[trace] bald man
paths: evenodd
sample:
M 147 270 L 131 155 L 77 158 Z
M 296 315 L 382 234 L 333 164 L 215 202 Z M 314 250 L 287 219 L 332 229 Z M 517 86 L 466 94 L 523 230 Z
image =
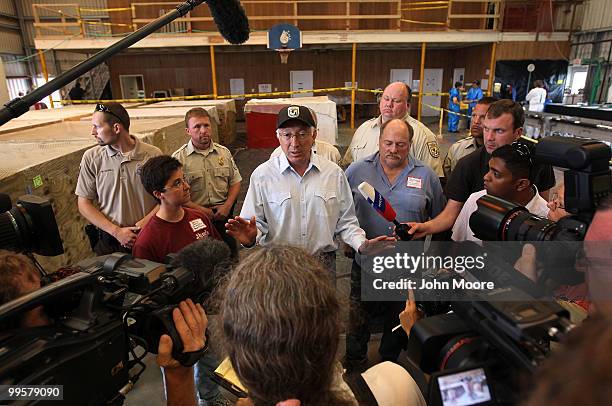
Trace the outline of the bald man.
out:
M 343 163 L 346 167 L 351 163 L 371 155 L 378 151 L 378 144 L 381 128 L 385 123 L 393 119 L 401 119 L 410 125 L 413 131 L 412 144 L 409 154 L 431 168 L 438 177 L 444 177 L 440 155 L 440 150 L 435 135 L 424 124 L 409 116 L 410 106 L 411 90 L 409 86 L 401 82 L 393 82 L 386 87 L 381 98 L 379 106 L 381 115 L 365 122 L 357 129 L 343 159 Z
M 422 221 L 436 217 L 443 209 L 446 202 L 438 176 L 427 166 L 417 159 L 409 156 L 413 134 L 413 128 L 403 119 L 392 119 L 383 124 L 379 138 L 379 151 L 350 165 L 346 173 L 353 197 L 358 221 L 366 236 L 393 235 L 393 225 L 380 216 L 375 211 L 357 189 L 362 182 L 367 182 L 383 195 L 396 212 L 398 220 L 415 219 Z M 384 314 L 384 327 L 379 352 L 383 360 L 396 361 L 403 344 L 391 331 L 397 323 L 399 314 L 405 307 L 405 302 L 372 302 L 361 301 L 361 293 L 362 277 L 367 279 L 367 273 L 362 273 L 362 268 L 365 264 L 363 256 L 357 253 L 354 259 L 351 272 L 351 282 L 349 328 L 346 338 L 346 354 L 344 365 L 347 370 L 357 370 L 366 364 L 368 343 L 370 336 L 370 321 L 376 313 Z

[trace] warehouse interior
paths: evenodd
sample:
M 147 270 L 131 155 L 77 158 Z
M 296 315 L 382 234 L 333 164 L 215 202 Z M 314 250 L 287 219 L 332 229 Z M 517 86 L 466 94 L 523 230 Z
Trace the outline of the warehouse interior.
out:
M 229 405 L 372 404 L 382 405 L 569 404 L 591 387 L 584 404 L 612 402 L 606 355 L 596 352 L 612 344 L 612 282 L 607 231 L 611 222 L 609 201 L 612 136 L 612 12 L 609 0 L 217 0 L 204 1 L 96 0 L 0 0 L 0 137 L 0 217 L 0 285 L 12 279 L 2 256 L 19 251 L 35 262 L 41 290 L 0 289 L 0 403 L 31 404 L 51 398 L 10 394 L 23 385 L 61 386 L 63 404 Z M 170 366 L 156 356 L 160 334 L 175 322 L 175 340 L 182 338 L 184 346 L 167 356 L 174 357 L 189 346 L 172 312 L 179 302 L 168 294 L 152 312 L 166 311 L 145 328 L 157 329 L 152 342 L 128 330 L 142 329 L 139 318 L 113 301 L 119 298 L 139 311 L 150 295 L 132 290 L 133 279 L 159 293 L 162 276 L 132 269 L 114 280 L 102 269 L 91 272 L 97 253 L 86 227 L 116 237 L 99 224 L 144 230 L 149 223 L 122 224 L 111 216 L 122 203 L 86 197 L 104 219 L 100 224 L 82 207 L 84 170 L 92 151 L 117 151 L 129 161 L 135 159 L 97 130 L 100 117 L 124 129 L 123 136 L 181 160 L 179 186 L 191 190 L 191 202 L 177 206 L 207 214 L 209 228 L 216 227 L 232 251 L 233 267 L 245 272 L 258 249 L 292 244 L 300 226 L 333 221 L 324 212 L 301 222 L 306 205 L 279 220 L 274 217 L 285 186 L 262 172 L 279 163 L 299 179 L 285 199 L 322 197 L 325 209 L 345 201 L 332 183 L 316 185 L 323 192 L 304 192 L 311 178 L 324 172 L 316 163 L 324 147 L 337 152 L 332 166 L 352 191 L 348 212 L 368 240 L 380 235 L 363 217 L 363 203 L 385 224 L 388 238 L 396 238 L 399 224 L 427 224 L 456 210 L 449 227 L 423 234 L 426 249 L 438 241 L 456 244 L 455 229 L 467 203 L 451 195 L 452 183 L 478 181 L 466 197 L 491 187 L 495 148 L 489 148 L 492 120 L 511 116 L 513 140 L 529 146 L 529 188 L 552 212 L 562 208 L 567 218 L 536 215 L 529 200 L 511 203 L 532 214 L 515 233 L 517 241 L 552 241 L 549 256 L 563 258 L 561 240 L 583 245 L 571 273 L 581 286 L 554 290 L 555 311 L 539 295 L 550 287 L 536 280 L 543 272 L 526 273 L 513 259 L 511 267 L 537 289 L 510 299 L 509 322 L 497 314 L 502 305 L 471 311 L 445 298 L 445 312 L 403 289 L 401 299 L 366 299 L 355 280 L 368 257 L 338 230 L 346 217 L 334 220 L 333 251 L 306 248 L 323 244 L 318 234 L 297 245 L 330 270 L 321 253 L 333 257 L 331 268 L 339 329 L 333 350 L 316 342 L 317 334 L 278 341 L 273 322 L 253 320 L 250 331 L 231 327 L 225 290 L 218 295 L 222 303 L 207 302 L 208 329 L 203 342 L 214 341 L 215 367 L 197 362 L 196 372 L 176 362 Z M 404 188 L 424 190 L 430 176 L 442 207 L 429 197 L 422 209 L 412 209 L 404 196 L 394 204 L 398 219 L 383 217 L 395 188 L 383 160 L 385 128 L 398 118 L 404 125 L 411 149 L 401 166 L 427 168 L 428 175 L 410 175 Z M 218 205 L 198 203 L 189 165 L 178 156 L 186 150 L 193 156 L 218 148 L 217 166 L 228 166 L 239 186 L 219 227 Z M 377 162 L 389 197 L 372 189 L 383 202 L 378 208 L 354 179 L 366 162 Z M 34 195 L 36 204 L 53 212 L 62 251 L 41 255 L 51 237 L 22 196 Z M 560 356 L 576 369 L 601 355 L 598 373 L 567 372 L 579 382 L 564 389 L 551 371 Z M 14 328 L 14 318 L 38 305 L 54 317 L 53 327 Z M 359 359 L 350 359 L 354 349 L 355 295 L 367 317 L 367 337 Z M 278 280 L 261 304 L 244 302 L 272 315 L 275 300 L 306 300 L 297 287 L 284 296 Z M 234 215 L 249 220 L 251 214 L 258 219 L 252 245 L 227 232 Z M 553 322 L 597 341 L 589 353 L 584 342 L 564 347 Z M 312 346 L 314 354 L 331 353 L 335 380 L 315 371 L 321 366 L 307 357 Z M 187 4 L 190 9 L 128 46 L 124 42 Z M 197 147 L 190 119 L 206 117 L 206 148 Z M 357 134 L 377 133 L 372 158 L 362 158 Z M 305 137 L 309 143 L 306 173 L 300 173 L 292 159 Z M 144 181 L 136 186 L 157 206 L 145 218 L 163 213 L 165 200 L 148 191 Z M 195 307 L 182 313 L 190 334 L 203 326 Z M 131 245 L 115 239 L 137 259 L 122 257 L 112 266 L 142 268 Z M 542 165 L 550 169 L 552 183 L 543 191 L 533 172 Z M 283 134 L 285 122 L 298 122 L 317 135 Z M 239 336 L 253 354 L 242 369 L 235 347 Z M 460 175 L 450 176 L 464 156 L 484 157 Z M 506 101 L 501 117 L 486 109 L 476 118 L 480 98 L 489 106 Z M 436 167 L 415 154 L 416 138 L 424 135 L 424 154 L 440 163 Z M 295 338 L 305 353 L 291 360 L 284 345 Z M 389 358 L 383 349 L 403 333 L 401 351 Z M 244 40 L 234 41 L 241 23 L 241 8 L 248 22 Z M 267 368 L 259 377 L 247 369 L 260 361 Z M 523 244 L 503 247 L 507 251 L 525 255 Z M 389 120 L 388 99 L 402 112 Z M 411 330 L 403 325 L 408 310 L 415 314 Z M 590 278 L 582 269 L 601 269 L 600 279 Z M 551 385 L 548 393 L 536 385 L 534 375 Z M 262 333 L 262 358 L 258 360 L 256 333 Z M 244 297 L 256 300 L 260 280 Z M 427 323 L 432 307 L 444 317 Z M 141 180 L 147 157 L 134 171 Z M 529 314 L 535 296 L 544 304 Z M 430 214 L 399 218 L 412 210 Z M 505 240 L 510 227 L 490 240 Z M 216 185 L 206 182 L 205 193 L 215 193 Z M 532 100 L 544 88 L 540 108 Z M 447 355 L 426 353 L 442 346 Z M 550 144 L 547 159 L 537 151 Z M 292 390 L 293 381 L 304 383 L 302 390 Z M 121 192 L 122 174 L 112 189 Z M 222 283 L 235 283 L 229 271 Z M 536 266 L 547 264 L 541 252 Z M 96 63 L 73 74 L 92 59 Z M 296 374 L 284 375 L 280 364 Z M 455 158 L 459 147 L 470 150 Z M 585 247 L 591 237 L 600 244 Z M 465 359 L 453 364 L 456 353 Z

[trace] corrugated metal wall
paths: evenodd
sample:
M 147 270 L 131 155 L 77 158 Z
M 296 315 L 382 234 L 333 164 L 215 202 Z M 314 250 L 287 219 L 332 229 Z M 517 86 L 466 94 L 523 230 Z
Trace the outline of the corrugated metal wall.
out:
M 14 7 L 13 0 L 0 0 L 0 13 L 10 15 L 16 15 L 16 12 Z
M 1 52 L 5 53 L 16 54 L 23 54 L 23 50 L 21 37 L 18 31 L 9 29 L 0 28 L 0 48 Z
M 2 58 L 4 65 L 5 73 L 7 77 L 24 77 L 28 76 L 27 67 L 26 63 L 23 61 L 21 56 L 11 55 L 4 55 Z
M 612 28 L 612 8 L 609 0 L 588 0 L 586 4 L 584 5 L 585 11 L 581 29 L 584 30 L 594 30 L 606 28 Z

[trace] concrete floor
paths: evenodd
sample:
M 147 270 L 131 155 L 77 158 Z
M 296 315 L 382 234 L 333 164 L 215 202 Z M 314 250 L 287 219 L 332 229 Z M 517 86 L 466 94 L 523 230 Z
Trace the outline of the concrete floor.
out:
M 132 406 L 138 406 L 146 404 L 148 406 L 161 406 L 165 404 L 161 373 L 155 362 L 154 356 L 148 355 L 145 359 L 147 368 L 133 389 L 128 395 L 125 405 Z M 237 165 L 243 178 L 241 190 L 236 207 L 236 213 L 240 212 L 248 188 L 250 175 L 257 166 L 269 158 L 272 149 L 246 149 L 246 133 L 244 123 L 240 121 L 237 125 L 238 136 L 236 142 L 231 147 Z M 350 290 L 350 278 L 351 260 L 344 257 L 340 249 L 337 253 L 337 295 L 343 302 L 347 302 Z M 339 123 L 338 138 L 338 144 L 341 154 L 345 153 L 354 132 L 346 123 Z M 442 137 L 438 139 L 440 145 L 441 157 L 445 156 L 451 144 L 458 139 L 467 135 L 465 130 L 457 134 L 447 134 L 444 126 Z M 380 338 L 380 334 L 374 334 L 369 344 L 369 366 L 381 362 L 377 351 Z M 426 118 L 423 120 L 434 133 L 438 135 L 438 121 L 435 117 L 430 120 Z M 342 357 L 345 350 L 345 337 L 341 335 L 338 356 Z M 423 378 L 412 374 L 419 385 L 424 385 Z M 348 312 L 345 308 L 343 320 L 347 320 Z M 230 394 L 227 399 L 233 400 Z M 360 120 L 356 127 L 364 121 Z M 406 366 L 411 369 L 410 365 Z

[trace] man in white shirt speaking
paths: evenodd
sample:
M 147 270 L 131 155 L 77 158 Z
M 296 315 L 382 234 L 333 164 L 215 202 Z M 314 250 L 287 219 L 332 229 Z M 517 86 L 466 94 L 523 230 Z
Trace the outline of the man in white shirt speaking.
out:
M 271 158 L 256 168 L 250 178 L 249 188 L 239 217 L 227 221 L 226 231 L 247 248 L 257 243 L 261 245 L 288 245 L 302 248 L 319 258 L 335 279 L 335 252 L 338 247 L 336 236 L 359 252 L 367 252 L 374 241 L 392 240 L 392 237 L 380 236 L 368 241 L 357 220 L 350 186 L 344 173 L 339 166 L 311 151 L 316 137 L 314 117 L 308 107 L 293 105 L 284 108 L 279 112 L 277 124 L 277 136 L 284 154 Z
M 457 241 L 469 241 L 480 242 L 471 229 L 469 223 L 471 214 L 477 210 L 477 200 L 486 194 L 492 195 L 515 203 L 525 207 L 531 213 L 545 218 L 549 210 L 546 200 L 541 197 L 532 181 L 533 175 L 533 156 L 530 146 L 524 142 L 518 141 L 511 144 L 502 146 L 493 151 L 489 164 L 489 170 L 484 177 L 484 190 L 471 194 L 465 203 L 453 227 L 452 240 Z

